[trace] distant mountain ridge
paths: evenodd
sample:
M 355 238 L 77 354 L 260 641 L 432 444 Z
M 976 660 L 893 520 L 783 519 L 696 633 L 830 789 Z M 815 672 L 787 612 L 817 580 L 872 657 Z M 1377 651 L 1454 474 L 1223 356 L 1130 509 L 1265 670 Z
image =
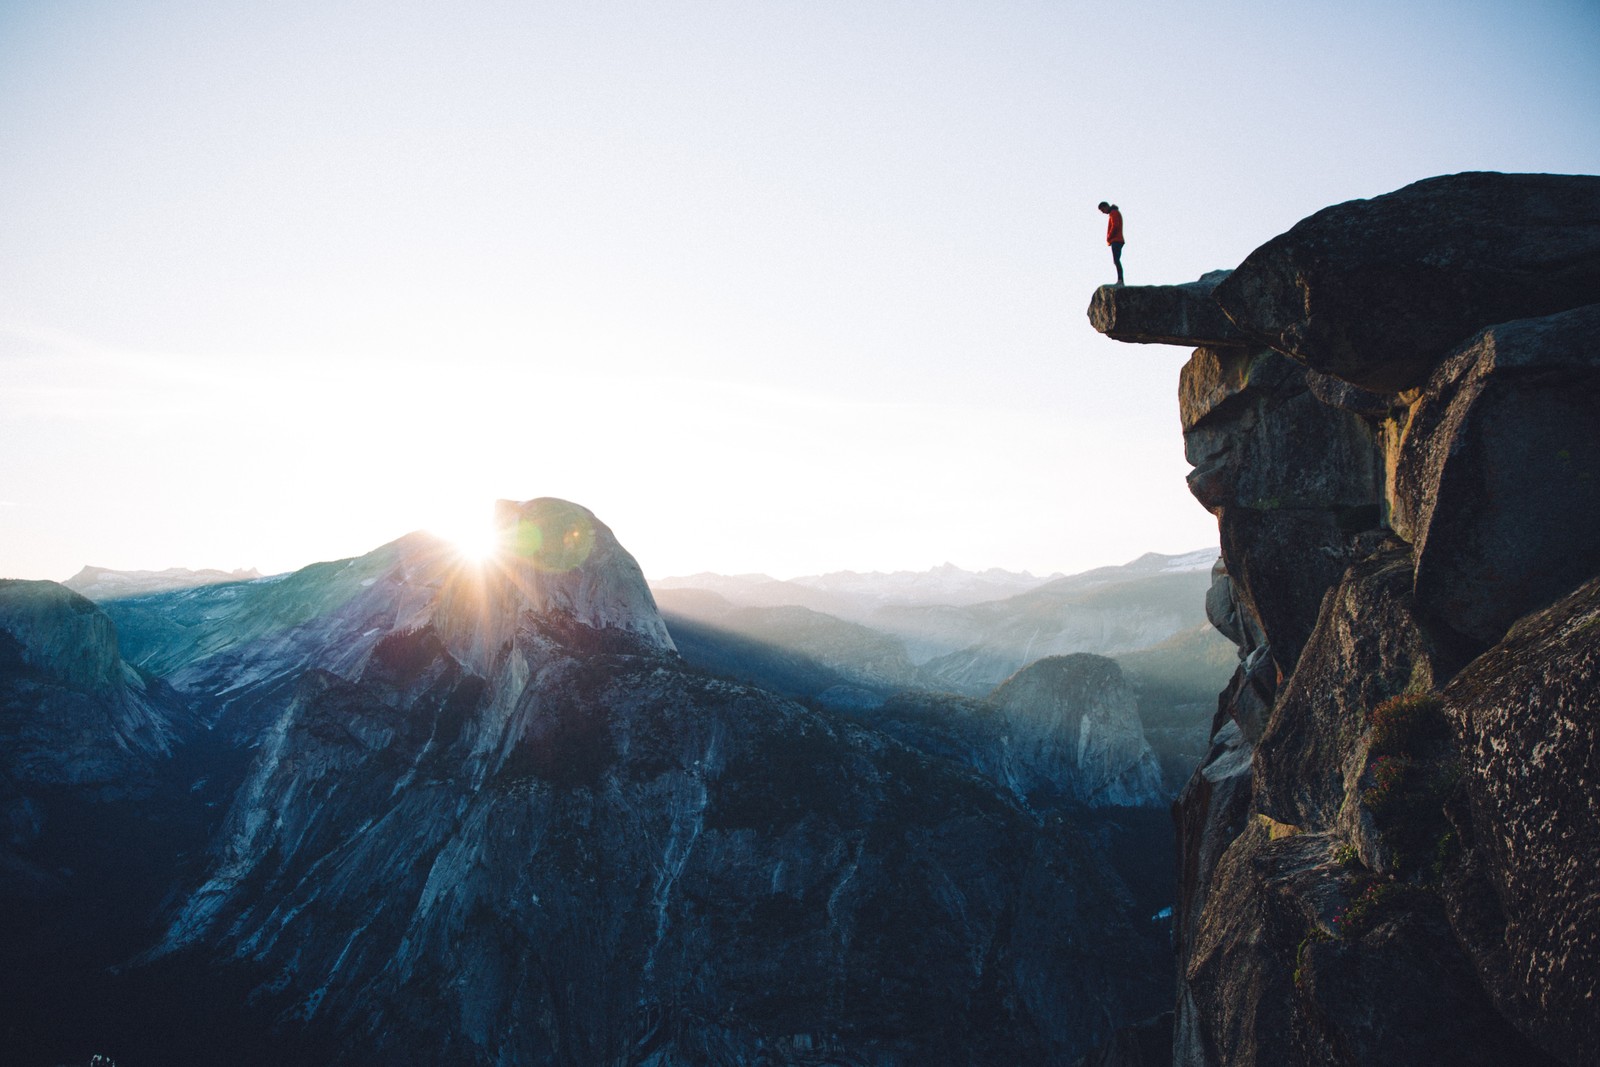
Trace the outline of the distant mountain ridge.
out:
M 233 582 L 253 580 L 263 576 L 254 568 L 232 570 L 175 568 L 159 570 L 122 570 L 86 565 L 76 574 L 60 584 L 94 601 Z
M 784 604 L 808 605 L 804 589 L 880 604 L 965 605 L 1003 599 L 1061 580 L 1092 584 L 1138 574 L 1171 573 L 1209 569 L 1221 553 L 1212 547 L 1174 555 L 1148 552 L 1125 564 L 1104 566 L 1069 575 L 1059 572 L 1039 577 L 1027 571 L 1009 571 L 998 567 L 975 572 L 948 562 L 922 571 L 837 571 L 782 580 L 760 572 L 731 575 L 707 572 L 648 580 L 653 589 L 709 589 L 720 593 L 731 601 L 749 606 Z
M 843 572 L 782 582 L 764 575 L 698 575 L 651 582 L 670 626 L 708 627 L 770 647 L 810 651 L 826 623 L 794 614 L 800 608 L 842 621 L 832 643 L 847 648 L 849 625 L 862 626 L 900 642 L 907 665 L 892 672 L 896 683 L 982 696 L 1027 664 L 1047 656 L 1086 652 L 1113 656 L 1147 649 L 1205 623 L 1204 598 L 1218 550 L 1202 549 L 1177 555 L 1147 553 L 1126 564 L 1098 568 L 1075 575 L 1044 578 L 1004 571 L 968 572 L 948 565 L 923 572 L 867 573 Z M 849 659 L 830 665 L 853 669 Z M 889 653 L 875 653 L 880 664 Z
M 966 605 L 1007 598 L 1062 577 L 1059 573 L 1043 577 L 995 568 L 982 571 L 968 571 L 948 563 L 922 571 L 866 572 L 838 571 L 783 580 L 764 574 L 723 575 L 710 572 L 652 580 L 650 584 L 656 590 L 709 589 L 742 606 L 802 606 L 848 618 L 864 616 L 881 606 L 895 604 L 935 604 Z

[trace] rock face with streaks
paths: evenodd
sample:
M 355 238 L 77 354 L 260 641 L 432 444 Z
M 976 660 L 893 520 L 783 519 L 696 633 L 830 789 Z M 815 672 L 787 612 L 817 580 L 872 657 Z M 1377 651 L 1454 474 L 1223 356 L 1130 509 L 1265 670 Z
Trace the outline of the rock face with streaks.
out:
M 1130 960 L 1096 962 L 1071 934 L 1117 918 L 1119 885 L 1097 869 L 1089 843 L 1061 822 L 1044 829 L 986 785 L 905 747 L 746 688 L 688 675 L 657 654 L 587 644 L 596 633 L 531 620 L 489 680 L 464 671 L 429 630 L 385 637 L 355 682 L 312 671 L 268 739 L 225 827 L 220 864 L 179 915 L 164 950 L 222 954 L 258 972 L 262 986 L 293 995 L 292 1009 L 335 1062 L 436 1063 L 805 1062 L 804 1054 L 898 1064 L 945 1056 L 995 1063 L 1064 1055 L 1092 1028 L 1093 983 L 1127 984 Z M 1055 893 L 1055 871 L 1082 871 L 1072 896 Z
M 1240 668 L 1219 701 L 1212 748 L 1175 806 L 1180 845 L 1174 1064 L 1584 1064 L 1600 1061 L 1600 909 L 1587 872 L 1600 852 L 1600 627 L 1595 620 L 1600 532 L 1600 177 L 1468 174 L 1422 181 L 1390 195 L 1327 208 L 1259 248 L 1209 294 L 1238 333 L 1228 338 L 1190 308 L 1192 285 L 1164 297 L 1123 290 L 1097 293 L 1090 319 L 1103 326 L 1107 301 L 1123 305 L 1112 336 L 1198 345 L 1179 383 L 1182 421 L 1194 495 L 1218 517 L 1224 551 L 1206 602 L 1208 617 L 1239 646 Z
M 1142 729 L 1133 693 L 1113 659 L 1081 653 L 1042 659 L 1021 670 L 996 690 L 990 698 L 1004 731 L 1004 775 L 1022 795 L 1056 791 L 1067 792 L 1083 802 L 1096 805 L 1135 806 L 1152 804 L 1162 796 L 1160 768 Z

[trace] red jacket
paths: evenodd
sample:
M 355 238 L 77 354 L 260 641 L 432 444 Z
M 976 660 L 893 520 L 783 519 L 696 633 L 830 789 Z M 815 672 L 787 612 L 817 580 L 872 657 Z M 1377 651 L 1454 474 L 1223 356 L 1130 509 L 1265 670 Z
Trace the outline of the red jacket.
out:
M 1120 211 L 1113 208 L 1108 214 L 1108 225 L 1106 241 L 1108 245 L 1113 244 L 1125 243 L 1123 235 L 1123 220 Z

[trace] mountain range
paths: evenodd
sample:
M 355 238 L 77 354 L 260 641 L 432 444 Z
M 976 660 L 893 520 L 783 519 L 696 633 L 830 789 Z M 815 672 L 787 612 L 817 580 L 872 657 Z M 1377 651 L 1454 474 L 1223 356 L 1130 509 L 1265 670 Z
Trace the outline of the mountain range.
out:
M 1113 657 L 1128 677 L 1145 730 L 1166 775 L 1166 787 L 1173 794 L 1206 748 L 1217 694 L 1236 664 L 1235 648 L 1206 618 L 1206 599 L 1218 553 L 1213 549 L 1177 555 L 1146 554 L 1127 564 L 1043 579 L 1004 571 L 966 572 L 948 565 L 930 571 L 865 574 L 847 572 L 780 582 L 763 575 L 728 576 L 704 574 L 651 582 L 664 617 L 687 661 L 785 694 L 838 707 L 874 707 L 893 696 L 903 705 L 921 693 L 948 693 L 985 700 L 1025 665 L 1053 656 L 1087 653 Z M 997 599 L 980 599 L 997 588 L 1009 591 Z
M 21 1062 L 213 1063 L 732 1064 L 1063 1062 L 1161 1003 L 1171 895 L 1165 796 L 1131 685 L 1115 662 L 1087 653 L 1044 658 L 983 700 L 908 692 L 853 704 L 800 701 L 696 665 L 612 531 L 581 506 L 547 498 L 500 505 L 501 555 L 476 568 L 433 537 L 413 533 L 365 555 L 270 578 L 202 585 L 93 602 L 54 582 L 0 582 L 0 806 L 7 830 L 0 866 L 4 1038 Z

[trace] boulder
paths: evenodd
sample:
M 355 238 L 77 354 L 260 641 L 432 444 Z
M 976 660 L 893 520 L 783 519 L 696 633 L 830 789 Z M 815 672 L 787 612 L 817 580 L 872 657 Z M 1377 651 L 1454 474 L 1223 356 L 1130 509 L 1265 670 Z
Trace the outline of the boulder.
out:
M 1423 180 L 1383 196 L 1344 203 L 1319 211 L 1251 253 L 1215 290 L 1214 298 L 1244 337 L 1282 351 L 1316 369 L 1382 394 L 1419 386 L 1450 350 L 1485 326 L 1516 319 L 1543 316 L 1593 302 L 1600 289 L 1600 177 L 1576 175 L 1465 173 Z
M 1600 887 L 1593 870 L 1600 853 L 1600 581 L 1599 577 L 1546 610 L 1521 620 L 1500 644 L 1466 667 L 1444 690 L 1444 700 L 1466 754 L 1463 779 L 1470 806 L 1467 820 L 1451 816 L 1462 828 L 1470 859 L 1450 888 L 1451 917 L 1497 1007 L 1551 1053 L 1571 1064 L 1592 1063 L 1600 1043 Z
M 1384 700 L 1415 686 L 1428 687 L 1432 680 L 1432 659 L 1426 639 L 1414 616 L 1411 604 L 1412 555 L 1408 546 L 1394 541 L 1372 557 L 1351 567 L 1323 602 L 1315 628 L 1279 698 L 1258 747 L 1254 785 L 1257 809 L 1278 821 L 1320 831 L 1333 829 L 1349 792 L 1360 775 L 1369 713 Z
M 1557 1067 L 1491 1007 L 1469 959 L 1457 943 L 1436 894 L 1390 883 L 1368 883 L 1347 872 L 1338 882 L 1345 900 L 1376 887 L 1387 894 L 1372 910 L 1375 914 L 1367 928 L 1332 937 L 1308 934 L 1296 949 L 1294 1056 L 1281 1062 L 1356 1067 L 1378 1064 Z
M 1308 369 L 1306 373 L 1306 382 L 1313 395 L 1324 404 L 1370 418 L 1382 418 L 1388 416 L 1400 404 L 1395 394 L 1376 392 L 1358 387 L 1338 378 Z
M 1450 357 L 1430 379 L 1403 432 L 1389 491 L 1392 526 L 1417 546 L 1416 594 L 1419 608 L 1484 647 L 1493 644 L 1517 617 L 1545 606 L 1600 570 L 1600 303 L 1549 317 L 1505 323 L 1484 330 Z
M 1212 583 L 1207 592 L 1205 602 L 1207 621 L 1220 633 L 1239 648 L 1241 657 L 1265 641 L 1254 622 L 1242 611 L 1226 569 L 1225 562 L 1219 557 L 1211 570 Z
M 1227 506 L 1269 511 L 1288 509 L 1371 510 L 1361 525 L 1376 525 L 1381 476 L 1378 445 L 1371 422 L 1362 415 L 1323 403 L 1308 387 L 1308 373 L 1291 361 L 1266 349 L 1197 349 L 1180 374 L 1179 398 L 1186 457 L 1195 468 L 1188 479 L 1192 494 L 1214 514 Z
M 1239 726 L 1246 740 L 1253 744 L 1261 738 L 1272 708 L 1278 687 L 1278 669 L 1270 646 L 1264 644 L 1255 648 L 1241 661 L 1221 699 L 1229 717 Z
M 1355 1067 L 1373 1064 L 1542 1065 L 1553 1063 L 1494 1011 L 1449 926 L 1438 896 L 1428 891 L 1379 881 L 1340 862 L 1336 835 L 1305 833 L 1258 815 L 1251 818 L 1216 865 L 1209 901 L 1182 973 L 1175 1064 L 1220 1063 L 1244 1067 L 1308 1064 Z
M 1252 816 L 1219 859 L 1211 874 L 1207 903 L 1195 922 L 1194 939 L 1181 964 L 1175 1063 L 1224 1063 L 1257 1067 L 1298 1062 L 1292 1054 L 1295 948 L 1321 910 L 1332 912 L 1331 902 L 1320 908 L 1306 903 L 1333 849 L 1325 838 L 1307 835 L 1274 840 L 1271 829 Z
M 1243 345 L 1252 344 L 1250 338 L 1231 323 L 1212 298 L 1212 293 L 1229 272 L 1221 270 L 1209 272 L 1191 283 L 1157 286 L 1102 286 L 1094 293 L 1088 312 L 1090 322 L 1096 330 L 1119 341 L 1176 345 L 1185 347 Z

